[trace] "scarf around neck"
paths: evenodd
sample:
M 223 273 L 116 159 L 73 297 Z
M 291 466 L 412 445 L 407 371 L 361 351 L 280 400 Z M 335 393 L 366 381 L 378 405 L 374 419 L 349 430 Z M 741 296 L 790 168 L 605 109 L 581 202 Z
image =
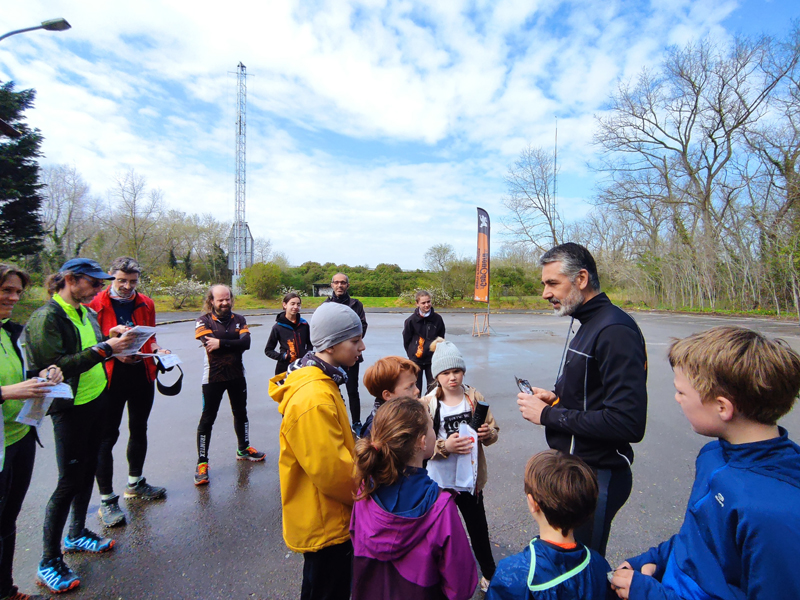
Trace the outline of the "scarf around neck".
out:
M 322 370 L 324 374 L 329 377 L 339 386 L 347 382 L 347 376 L 343 369 L 339 367 L 335 367 L 324 361 L 318 358 L 312 350 L 289 365 L 286 372 L 287 377 L 292 372 L 298 369 L 306 367 L 316 367 Z

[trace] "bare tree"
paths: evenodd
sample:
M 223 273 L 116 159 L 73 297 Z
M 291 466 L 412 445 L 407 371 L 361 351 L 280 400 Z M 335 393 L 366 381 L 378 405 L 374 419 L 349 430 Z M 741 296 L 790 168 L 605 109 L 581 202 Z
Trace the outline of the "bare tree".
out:
M 450 265 L 459 258 L 450 244 L 442 243 L 433 246 L 428 249 L 424 256 L 424 263 L 437 280 L 443 292 L 446 292 L 449 276 Z
M 260 237 L 256 237 L 254 240 L 254 263 L 265 263 L 270 262 L 272 255 L 272 243 L 268 238 Z
M 41 210 L 42 221 L 45 232 L 45 248 L 54 265 L 60 265 L 67 257 L 78 256 L 95 231 L 88 226 L 97 210 L 99 202 L 90 196 L 90 188 L 74 166 L 66 165 L 50 165 L 42 168 L 40 176 L 44 186 Z
M 528 243 L 542 251 L 559 244 L 563 237 L 564 227 L 553 192 L 556 173 L 553 155 L 541 148 L 528 145 L 521 153 L 519 158 L 509 169 L 506 179 L 508 194 L 502 203 L 512 213 L 505 223 L 514 241 Z
M 158 230 L 163 212 L 163 192 L 159 189 L 148 190 L 145 177 L 131 169 L 123 174 L 117 176 L 109 195 L 113 213 L 107 225 L 116 235 L 116 245 L 119 250 L 131 256 L 144 265 L 151 266 L 167 253 L 168 248 L 152 243 L 154 235 Z

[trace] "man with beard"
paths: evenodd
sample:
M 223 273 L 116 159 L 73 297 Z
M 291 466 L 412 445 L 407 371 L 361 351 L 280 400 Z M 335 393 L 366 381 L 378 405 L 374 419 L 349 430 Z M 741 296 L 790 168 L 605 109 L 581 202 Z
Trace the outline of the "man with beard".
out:
M 349 277 L 342 273 L 336 273 L 332 278 L 331 286 L 334 292 L 326 302 L 333 302 L 347 306 L 355 312 L 362 324 L 362 339 L 365 335 L 368 327 L 363 305 L 359 300 L 351 298 L 348 292 L 349 288 Z M 354 365 L 342 367 L 347 376 L 346 387 L 350 407 L 352 430 L 356 436 L 360 435 L 362 424 L 360 420 L 359 368 L 360 363 L 364 360 L 360 355 Z
M 266 455 L 249 445 L 249 426 L 246 406 L 247 388 L 242 357 L 244 352 L 250 348 L 251 342 L 249 330 L 244 316 L 232 313 L 233 297 L 230 288 L 225 285 L 213 285 L 207 292 L 203 308 L 204 312 L 196 322 L 195 338 L 200 340 L 206 352 L 202 385 L 203 409 L 197 432 L 198 462 L 195 475 L 195 486 L 209 484 L 208 465 L 208 453 L 212 428 L 220 406 L 223 395 L 227 390 L 234 419 L 234 428 L 238 441 L 237 460 L 263 461 Z
M 119 497 L 113 491 L 113 447 L 118 439 L 124 409 L 127 404 L 129 436 L 127 448 L 128 470 L 128 484 L 124 492 L 125 499 L 157 500 L 166 496 L 166 488 L 149 485 L 142 475 L 147 449 L 147 426 L 154 399 L 154 385 L 157 369 L 154 359 L 134 356 L 115 357 L 104 363 L 109 383 L 106 413 L 98 461 L 96 477 L 101 497 L 99 516 L 104 526 L 112 527 L 126 523 L 126 516 L 119 506 Z M 131 257 L 118 257 L 112 263 L 108 273 L 114 278 L 109 287 L 98 294 L 88 306 L 96 311 L 102 333 L 106 336 L 111 328 L 120 325 L 127 327 L 143 326 L 156 327 L 154 302 L 148 297 L 136 291 L 141 271 L 138 263 Z M 141 347 L 140 353 L 170 353 L 160 347 L 154 335 Z
M 544 426 L 547 442 L 551 448 L 580 457 L 596 472 L 599 488 L 597 507 L 592 520 L 575 530 L 575 538 L 604 556 L 613 517 L 629 498 L 632 487 L 631 465 L 633 461 L 632 443 L 641 442 L 645 431 L 647 406 L 647 359 L 645 341 L 635 321 L 626 313 L 611 303 L 606 294 L 601 292 L 595 261 L 587 249 L 573 242 L 551 248 L 540 260 L 544 288 L 543 297 L 551 303 L 557 316 L 571 316 L 565 351 L 553 391 L 534 387 L 533 394 L 519 393 L 518 404 L 523 417 L 532 423 Z M 582 324 L 570 343 L 569 338 L 575 318 Z

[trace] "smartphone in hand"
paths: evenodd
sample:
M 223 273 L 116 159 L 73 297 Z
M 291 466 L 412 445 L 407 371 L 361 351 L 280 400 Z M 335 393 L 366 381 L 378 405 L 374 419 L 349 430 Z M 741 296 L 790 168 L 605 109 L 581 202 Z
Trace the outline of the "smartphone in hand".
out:
M 526 394 L 533 395 L 533 390 L 531 385 L 528 380 L 519 378 L 515 376 L 516 382 L 520 391 Z

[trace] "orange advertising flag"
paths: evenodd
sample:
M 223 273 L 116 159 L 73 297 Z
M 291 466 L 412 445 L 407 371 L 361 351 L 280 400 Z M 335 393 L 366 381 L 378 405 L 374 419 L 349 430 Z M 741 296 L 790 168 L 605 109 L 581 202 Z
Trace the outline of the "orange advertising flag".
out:
M 475 286 L 474 301 L 489 303 L 490 269 L 490 221 L 488 213 L 483 208 L 477 208 L 478 216 L 478 229 L 477 252 Z

